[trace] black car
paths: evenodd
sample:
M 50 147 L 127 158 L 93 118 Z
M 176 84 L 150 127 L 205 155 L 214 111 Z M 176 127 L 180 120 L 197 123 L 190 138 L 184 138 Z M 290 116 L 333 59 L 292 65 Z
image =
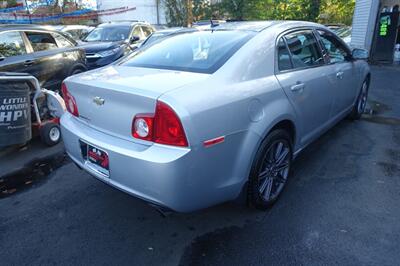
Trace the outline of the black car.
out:
M 0 25 L 0 72 L 17 72 L 28 73 L 36 77 L 39 81 L 42 87 L 53 90 L 60 90 L 62 81 L 68 76 L 82 72 L 87 70 L 85 54 L 84 50 L 78 47 L 76 42 L 71 38 L 62 33 L 51 30 L 45 27 L 30 25 Z
M 109 64 L 120 58 L 127 53 L 137 48 L 138 44 L 145 40 L 148 36 L 152 34 L 155 30 L 150 24 L 142 22 L 132 21 L 122 21 L 120 22 L 110 22 L 101 24 L 89 33 L 87 37 L 83 39 L 84 43 L 80 45 L 86 50 L 87 61 L 89 69 L 92 69 L 104 66 Z

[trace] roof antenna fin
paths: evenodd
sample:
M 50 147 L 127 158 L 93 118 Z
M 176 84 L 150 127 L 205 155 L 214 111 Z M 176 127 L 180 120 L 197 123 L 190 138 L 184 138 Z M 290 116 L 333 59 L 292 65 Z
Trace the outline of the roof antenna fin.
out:
M 211 18 L 210 20 L 211 28 L 213 28 L 219 26 L 219 23 L 218 22 L 214 22 Z

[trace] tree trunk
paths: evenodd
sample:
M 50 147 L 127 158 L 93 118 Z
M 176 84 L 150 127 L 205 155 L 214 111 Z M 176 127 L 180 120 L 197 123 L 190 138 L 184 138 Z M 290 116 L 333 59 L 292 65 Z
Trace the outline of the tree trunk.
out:
M 309 20 L 314 21 L 316 21 L 319 15 L 320 11 L 321 4 L 321 0 L 311 0 L 310 7 L 309 16 Z
M 193 0 L 187 0 L 187 26 L 191 26 L 193 22 Z

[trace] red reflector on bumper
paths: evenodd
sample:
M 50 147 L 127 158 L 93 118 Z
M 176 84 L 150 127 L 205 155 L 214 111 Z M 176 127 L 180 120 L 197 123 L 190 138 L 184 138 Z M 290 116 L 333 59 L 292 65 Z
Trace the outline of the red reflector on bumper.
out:
M 205 147 L 209 147 L 220 143 L 224 142 L 225 138 L 226 137 L 223 136 L 219 137 L 205 141 L 203 143 Z

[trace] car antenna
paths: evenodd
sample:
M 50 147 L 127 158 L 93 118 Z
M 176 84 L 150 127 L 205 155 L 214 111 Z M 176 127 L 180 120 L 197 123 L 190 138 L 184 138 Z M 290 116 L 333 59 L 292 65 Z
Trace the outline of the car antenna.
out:
M 211 25 L 210 26 L 212 30 L 211 32 L 213 33 L 214 32 L 214 28 L 220 25 L 218 24 L 220 23 L 213 23 L 215 22 L 211 19 L 210 18 L 210 23 Z

